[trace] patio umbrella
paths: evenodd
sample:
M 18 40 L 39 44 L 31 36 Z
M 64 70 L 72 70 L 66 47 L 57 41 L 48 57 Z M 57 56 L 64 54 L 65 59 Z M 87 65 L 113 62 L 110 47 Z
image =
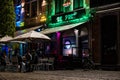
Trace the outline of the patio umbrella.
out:
M 0 40 L 1 44 L 2 43 L 8 42 L 13 39 L 11 36 L 5 35 L 7 36 L 2 37 Z
M 34 42 L 44 40 L 42 41 L 46 40 L 50 40 L 51 39 L 47 36 L 39 32 L 33 31 L 28 32 L 26 33 L 13 38 L 12 40 L 14 41 L 15 40 L 29 42 Z
M 4 43 L 0 43 L 0 45 L 6 45 Z
M 21 43 L 25 44 L 27 42 L 21 41 L 16 41 L 18 40 L 14 41 L 9 41 L 12 43 Z

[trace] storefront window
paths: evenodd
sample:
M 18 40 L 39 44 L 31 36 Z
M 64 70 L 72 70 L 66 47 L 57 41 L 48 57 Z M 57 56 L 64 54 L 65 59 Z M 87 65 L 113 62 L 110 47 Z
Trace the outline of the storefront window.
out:
M 75 48 L 76 47 L 75 37 L 73 36 L 69 36 L 71 37 L 67 37 L 63 38 L 63 56 L 68 56 L 72 55 L 76 56 L 78 54 L 75 53 L 75 49 L 74 50 L 74 55 L 73 52 L 73 46 Z

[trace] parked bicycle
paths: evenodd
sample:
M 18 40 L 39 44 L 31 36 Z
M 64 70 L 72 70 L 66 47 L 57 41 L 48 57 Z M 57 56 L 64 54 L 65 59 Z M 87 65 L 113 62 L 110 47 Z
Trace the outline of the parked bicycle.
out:
M 92 55 L 91 54 L 87 52 L 88 53 L 83 52 L 82 61 L 82 65 L 83 69 L 95 69 L 95 65 L 92 59 Z

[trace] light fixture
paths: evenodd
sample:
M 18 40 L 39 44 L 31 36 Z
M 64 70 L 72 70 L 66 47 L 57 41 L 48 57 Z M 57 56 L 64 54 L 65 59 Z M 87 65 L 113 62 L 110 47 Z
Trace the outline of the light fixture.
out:
M 71 44 L 70 40 L 66 40 L 65 43 L 64 49 L 65 48 L 66 49 L 70 49 L 71 48 Z
M 47 19 L 45 15 L 41 15 L 40 22 L 45 22 Z
M 47 4 L 48 3 L 44 0 L 42 2 L 42 6 L 46 6 Z
M 22 2 L 21 5 L 23 8 L 25 4 L 25 2 Z

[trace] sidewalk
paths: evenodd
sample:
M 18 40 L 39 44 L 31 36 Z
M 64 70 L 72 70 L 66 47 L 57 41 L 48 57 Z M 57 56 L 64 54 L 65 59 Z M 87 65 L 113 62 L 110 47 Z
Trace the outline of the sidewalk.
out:
M 0 72 L 0 80 L 120 80 L 120 71 L 107 71 L 97 70 L 93 70 L 89 71 L 91 70 L 86 71 L 82 70 L 60 70 L 62 71 L 58 70 L 56 71 L 36 71 L 28 73 L 23 73 L 13 72 L 15 73 L 11 72 Z

